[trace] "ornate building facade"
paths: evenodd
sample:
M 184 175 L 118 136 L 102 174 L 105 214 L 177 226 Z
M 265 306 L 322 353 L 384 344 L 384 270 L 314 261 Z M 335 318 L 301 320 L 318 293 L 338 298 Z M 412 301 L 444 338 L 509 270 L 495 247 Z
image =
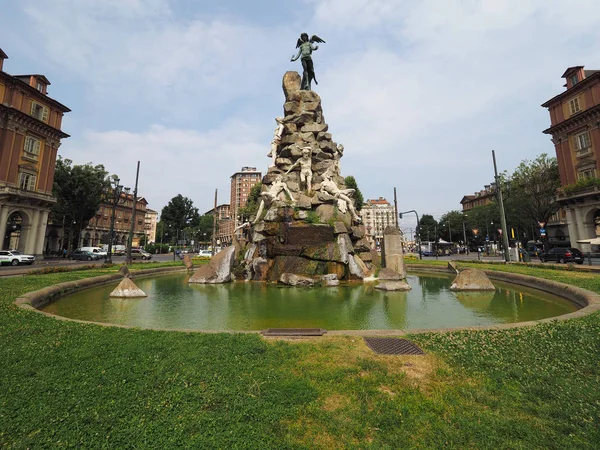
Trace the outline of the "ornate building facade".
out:
M 379 199 L 371 199 L 366 201 L 359 213 L 366 232 L 366 237 L 373 247 L 378 249 L 382 246 L 383 232 L 388 225 L 397 226 L 397 223 L 394 206 L 389 203 L 385 198 L 379 196 Z
M 485 185 L 483 190 L 477 192 L 473 195 L 466 195 L 462 198 L 461 203 L 463 212 L 466 212 L 475 207 L 487 205 L 492 203 L 496 195 L 496 191 L 493 185 Z
M 543 132 L 552 137 L 556 153 L 562 187 L 559 191 L 558 198 L 564 211 L 564 216 L 557 219 L 566 221 L 571 245 L 575 245 L 577 241 L 600 236 L 600 182 L 598 168 L 600 153 L 600 70 L 584 70 L 584 66 L 574 66 L 567 69 L 562 76 L 566 81 L 564 91 L 541 105 L 549 110 L 551 126 Z
M 9 57 L 0 49 L 0 230 L 1 248 L 6 249 L 14 248 L 38 256 L 42 255 L 45 249 L 45 238 L 49 212 L 56 201 L 52 194 L 56 158 L 61 139 L 70 137 L 61 130 L 62 118 L 70 109 L 47 95 L 47 89 L 50 83 L 45 76 L 39 74 L 11 76 L 3 70 L 4 60 Z

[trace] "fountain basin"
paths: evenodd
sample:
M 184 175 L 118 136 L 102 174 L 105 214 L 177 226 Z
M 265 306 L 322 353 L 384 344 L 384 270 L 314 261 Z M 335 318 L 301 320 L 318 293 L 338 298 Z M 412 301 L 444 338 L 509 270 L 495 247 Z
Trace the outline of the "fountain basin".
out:
M 505 327 L 561 318 L 576 317 L 598 309 L 599 302 L 596 294 L 571 286 L 526 276 L 490 271 L 491 277 L 498 286 L 491 297 L 486 293 L 465 296 L 448 290 L 453 276 L 443 273 L 435 274 L 422 272 L 408 274 L 413 290 L 407 293 L 385 293 L 375 291 L 370 283 L 328 288 L 292 288 L 260 283 L 237 283 L 215 286 L 187 285 L 187 272 L 176 274 L 136 279 L 136 283 L 149 294 L 148 299 L 110 300 L 104 290 L 110 291 L 117 282 L 102 280 L 106 285 L 62 297 L 57 302 L 32 301 L 32 294 L 18 302 L 39 306 L 45 304 L 43 312 L 73 319 L 120 326 L 162 329 L 209 331 L 256 331 L 267 328 L 299 327 L 318 327 L 350 334 L 397 334 L 405 331 L 430 330 L 482 327 Z M 543 289 L 548 282 L 547 292 L 560 292 L 564 298 L 549 295 L 524 285 Z

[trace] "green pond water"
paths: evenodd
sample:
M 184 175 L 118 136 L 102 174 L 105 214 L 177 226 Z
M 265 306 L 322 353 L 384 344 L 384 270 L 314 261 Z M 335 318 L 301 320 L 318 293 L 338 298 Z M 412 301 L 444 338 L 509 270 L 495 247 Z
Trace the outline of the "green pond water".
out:
M 82 291 L 62 298 L 47 306 L 44 311 L 69 318 L 150 328 L 209 330 L 260 330 L 268 328 L 324 328 L 330 330 L 377 329 L 423 329 L 512 323 L 558 316 L 578 309 L 571 303 L 558 297 L 521 287 L 494 282 L 497 290 L 483 293 L 456 293 L 449 290 L 453 277 L 449 276 L 424 274 L 409 274 L 407 281 L 413 288 L 408 292 L 380 292 L 368 284 L 323 288 L 297 288 L 248 282 L 241 282 L 222 285 L 207 285 L 187 284 L 189 274 L 172 274 L 134 280 L 149 297 L 134 299 L 116 299 L 108 296 L 118 283 Z

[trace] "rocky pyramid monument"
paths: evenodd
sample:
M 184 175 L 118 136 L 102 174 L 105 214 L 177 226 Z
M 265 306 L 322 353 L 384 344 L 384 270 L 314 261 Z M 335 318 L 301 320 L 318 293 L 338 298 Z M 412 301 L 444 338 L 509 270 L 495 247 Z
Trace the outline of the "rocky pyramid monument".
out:
M 319 94 L 310 90 L 301 90 L 301 80 L 298 72 L 287 72 L 283 78 L 283 89 L 285 97 L 284 116 L 276 118 L 277 126 L 269 155 L 272 159 L 272 164 L 263 180 L 260 205 L 255 217 L 243 227 L 246 240 L 240 247 L 241 255 L 238 259 L 237 273 L 244 273 L 247 279 L 266 281 L 278 281 L 291 278 L 283 274 L 292 274 L 331 281 L 335 277 L 340 280 L 362 279 L 369 273 L 373 256 L 367 241 L 363 239 L 365 232 L 353 204 L 354 189 L 347 189 L 340 173 L 340 161 L 343 155 L 343 146 L 334 142 L 324 117 Z

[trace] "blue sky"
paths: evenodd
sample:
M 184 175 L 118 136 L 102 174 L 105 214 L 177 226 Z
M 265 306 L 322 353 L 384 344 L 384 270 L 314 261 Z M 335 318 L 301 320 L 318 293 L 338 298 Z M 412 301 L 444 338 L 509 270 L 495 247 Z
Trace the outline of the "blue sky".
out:
M 345 145 L 342 174 L 355 176 L 365 198 L 393 197 L 393 187 L 397 187 L 399 208 L 436 216 L 459 208 L 462 196 L 479 190 L 494 179 L 491 150 L 495 149 L 499 170 L 512 171 L 522 160 L 532 159 L 544 152 L 554 156 L 553 144 L 541 131 L 549 126 L 548 112 L 539 105 L 563 90 L 561 75 L 568 66 L 585 65 L 587 69 L 600 69 L 600 7 L 595 0 L 346 0 L 239 1 L 145 0 L 21 0 L 3 2 L 0 23 L 0 46 L 9 56 L 3 69 L 10 74 L 42 73 L 52 82 L 48 94 L 73 109 L 63 121 L 63 130 L 72 136 L 62 143 L 59 154 L 78 163 L 100 163 L 130 186 L 134 183 L 136 160 L 141 160 L 139 191 L 158 212 L 174 196 L 180 193 L 192 199 L 201 213 L 211 208 L 216 187 L 220 203 L 229 203 L 229 177 L 243 166 L 254 166 L 265 173 L 271 160 L 267 156 L 276 118 L 282 111 L 281 79 L 286 70 L 301 70 L 300 62 L 290 63 L 299 33 L 317 34 L 327 41 L 313 56 L 324 113 L 335 141 Z M 402 220 L 402 228 L 414 227 L 414 219 Z

